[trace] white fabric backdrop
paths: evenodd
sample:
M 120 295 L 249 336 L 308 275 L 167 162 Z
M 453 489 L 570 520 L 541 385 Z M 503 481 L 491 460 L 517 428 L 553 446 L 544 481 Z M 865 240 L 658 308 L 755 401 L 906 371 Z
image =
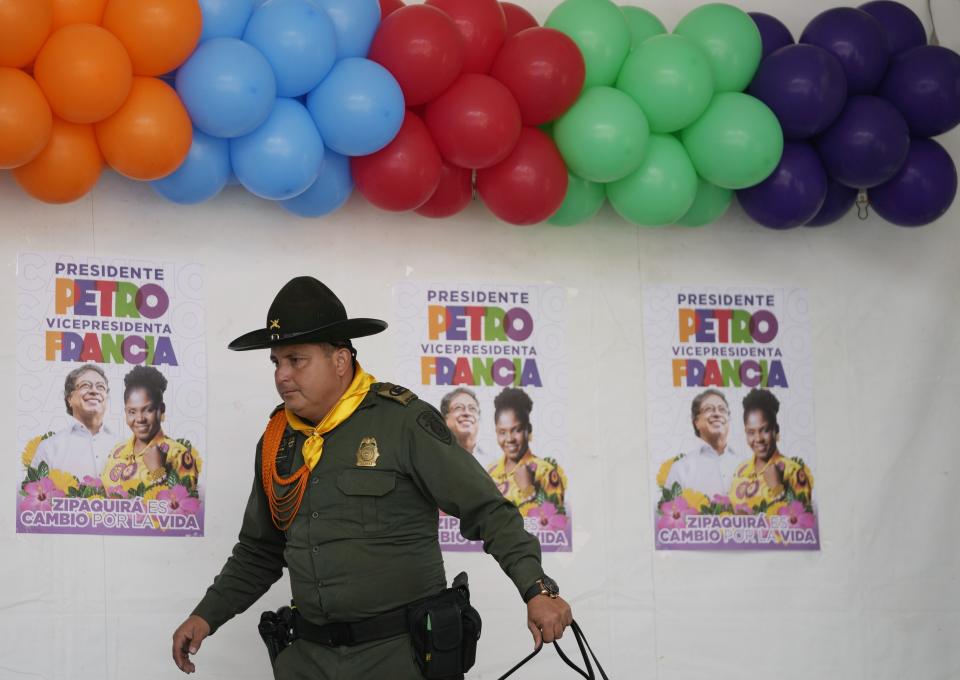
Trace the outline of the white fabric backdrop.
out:
M 405 279 L 562 284 L 569 290 L 570 460 L 564 462 L 577 498 L 574 553 L 546 555 L 546 570 L 557 578 L 612 678 L 627 679 L 851 678 L 944 680 L 960 677 L 960 550 L 956 542 L 957 437 L 949 430 L 960 407 L 960 268 L 960 207 L 927 228 L 908 230 L 852 215 L 834 226 L 777 233 L 751 224 L 735 206 L 723 221 L 701 229 L 631 227 L 606 208 L 593 222 L 574 228 L 518 228 L 498 223 L 478 204 L 456 219 L 440 221 L 378 212 L 355 196 L 344 210 L 324 220 L 301 220 L 234 187 L 201 207 L 179 207 L 156 197 L 149 188 L 108 173 L 90 196 L 70 206 L 49 206 L 28 199 L 4 171 L 0 178 L 0 265 L 7 294 L 0 298 L 0 315 L 14 316 L 16 253 L 34 250 L 198 261 L 206 266 L 208 301 L 209 410 L 206 538 L 188 539 L 16 535 L 14 529 L 15 453 L 15 336 L 0 338 L 0 363 L 11 384 L 0 392 L 0 424 L 10 455 L 0 471 L 9 509 L 0 516 L 0 677 L 5 680 L 118 679 L 160 680 L 180 677 L 170 658 L 170 635 L 203 593 L 233 545 L 252 476 L 252 449 L 276 398 L 265 353 L 228 353 L 226 342 L 260 323 L 274 293 L 289 277 L 309 272 L 333 286 L 352 314 L 392 319 L 391 285 Z M 821 515 L 822 549 L 819 553 L 654 553 L 647 479 L 640 287 L 660 282 L 802 286 L 811 290 L 817 423 L 817 494 Z M 522 602 L 487 555 L 448 555 L 448 575 L 467 568 L 486 621 L 473 679 L 494 679 L 530 649 Z M 270 677 L 266 656 L 255 630 L 259 611 L 284 604 L 289 592 L 285 578 L 257 605 L 209 639 L 196 659 L 200 678 L 250 680 Z M 829 2 L 758 2 L 740 6 L 781 16 L 795 34 Z M 359 342 L 360 359 L 373 374 L 389 380 L 395 362 L 390 332 Z M 520 678 L 574 677 L 549 651 Z M 663 1 L 646 4 L 670 27 L 696 3 Z M 957 26 L 941 22 L 937 2 L 939 39 L 960 48 Z M 555 2 L 523 2 L 542 22 Z M 960 132 L 942 139 L 955 159 L 960 159 Z M 925 2 L 912 5 L 929 26 Z

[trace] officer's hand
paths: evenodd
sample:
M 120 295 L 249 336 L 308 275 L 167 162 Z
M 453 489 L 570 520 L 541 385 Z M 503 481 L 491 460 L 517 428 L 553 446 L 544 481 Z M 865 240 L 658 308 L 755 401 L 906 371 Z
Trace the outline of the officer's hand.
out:
M 179 669 L 185 673 L 191 673 L 195 671 L 195 665 L 189 660 L 189 655 L 197 653 L 203 640 L 210 634 L 210 625 L 202 618 L 196 615 L 191 615 L 177 628 L 173 635 L 172 656 Z
M 536 595 L 527 604 L 528 619 L 527 624 L 534 638 L 535 646 L 539 646 L 542 643 L 549 643 L 561 638 L 565 628 L 571 624 L 573 619 L 571 609 L 568 603 L 560 597 L 552 598 L 546 595 Z

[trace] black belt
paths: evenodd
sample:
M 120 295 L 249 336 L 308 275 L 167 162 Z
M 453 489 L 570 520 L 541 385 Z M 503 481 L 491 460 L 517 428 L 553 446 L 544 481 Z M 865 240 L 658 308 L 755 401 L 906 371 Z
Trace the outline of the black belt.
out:
M 407 613 L 409 604 L 377 616 L 356 622 L 334 622 L 323 625 L 317 625 L 303 618 L 299 611 L 295 609 L 292 628 L 296 637 L 327 646 L 355 645 L 386 638 L 409 632 Z

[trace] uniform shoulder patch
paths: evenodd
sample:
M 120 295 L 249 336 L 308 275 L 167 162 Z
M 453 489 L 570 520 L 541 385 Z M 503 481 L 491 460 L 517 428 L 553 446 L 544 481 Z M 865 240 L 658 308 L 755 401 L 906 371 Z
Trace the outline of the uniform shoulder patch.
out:
M 453 437 L 451 432 L 441 417 L 432 409 L 428 409 L 421 412 L 417 417 L 417 424 L 432 436 L 443 443 L 449 445 L 453 443 Z
M 389 383 L 380 383 L 376 389 L 376 392 L 378 396 L 398 402 L 404 406 L 417 399 L 417 395 L 408 389 L 402 386 Z

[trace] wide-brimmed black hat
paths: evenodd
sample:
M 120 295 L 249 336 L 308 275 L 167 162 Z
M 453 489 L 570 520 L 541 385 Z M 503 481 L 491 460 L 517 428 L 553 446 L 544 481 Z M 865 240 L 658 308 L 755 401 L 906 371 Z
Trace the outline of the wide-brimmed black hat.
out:
M 387 323 L 381 320 L 366 318 L 349 319 L 341 301 L 327 286 L 313 277 L 301 276 L 291 280 L 278 292 L 269 309 L 265 327 L 247 333 L 233 340 L 228 347 L 232 350 L 241 351 L 266 348 L 287 344 L 342 341 L 375 334 L 387 329 Z

